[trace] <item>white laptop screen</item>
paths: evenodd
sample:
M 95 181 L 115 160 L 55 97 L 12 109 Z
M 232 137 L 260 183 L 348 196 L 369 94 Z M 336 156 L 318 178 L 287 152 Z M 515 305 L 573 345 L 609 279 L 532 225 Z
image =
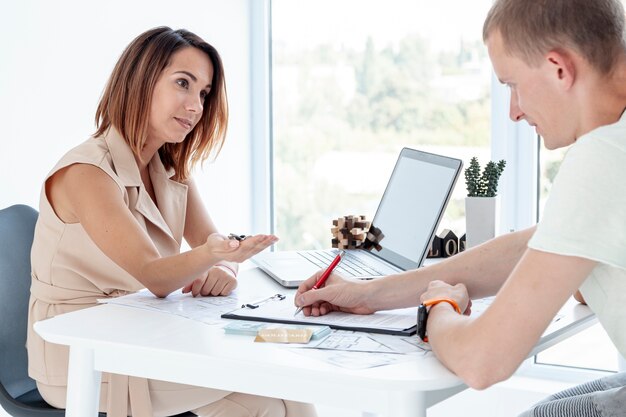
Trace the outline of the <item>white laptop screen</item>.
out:
M 385 236 L 380 242 L 383 249 L 379 252 L 372 248 L 372 253 L 405 270 L 419 267 L 427 254 L 431 239 L 437 228 L 446 206 L 462 165 L 460 160 L 410 149 L 404 148 L 399 157 L 373 221 L 373 225 L 380 229 Z

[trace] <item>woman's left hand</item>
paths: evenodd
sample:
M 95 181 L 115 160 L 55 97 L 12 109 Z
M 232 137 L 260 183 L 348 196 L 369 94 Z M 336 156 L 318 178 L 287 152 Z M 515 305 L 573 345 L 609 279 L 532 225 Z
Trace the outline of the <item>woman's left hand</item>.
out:
M 228 295 L 236 288 L 237 284 L 236 275 L 228 268 L 217 265 L 211 267 L 205 277 L 196 279 L 182 289 L 183 294 L 191 292 L 193 296 L 223 296 Z
M 459 308 L 464 315 L 470 315 L 471 311 L 471 301 L 467 289 L 464 284 L 457 284 L 453 286 L 439 280 L 435 280 L 430 282 L 427 289 L 420 297 L 420 303 L 430 299 L 446 298 L 454 300 L 457 304 Z

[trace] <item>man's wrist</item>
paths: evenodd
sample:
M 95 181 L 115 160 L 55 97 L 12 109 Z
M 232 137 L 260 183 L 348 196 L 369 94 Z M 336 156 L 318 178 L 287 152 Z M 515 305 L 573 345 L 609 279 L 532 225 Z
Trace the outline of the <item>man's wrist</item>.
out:
M 395 308 L 393 307 L 395 299 L 395 294 L 390 294 L 390 290 L 394 287 L 391 285 L 384 285 L 384 279 L 378 279 L 376 280 L 371 280 L 358 282 L 364 290 L 361 294 L 362 299 L 367 307 L 374 311 L 387 310 Z
M 418 309 L 417 324 L 417 331 L 418 335 L 424 342 L 428 342 L 428 337 L 426 334 L 427 322 L 430 310 L 437 305 L 442 304 L 447 305 L 453 308 L 457 313 L 461 314 L 460 309 L 456 301 L 450 298 L 436 298 L 426 300 L 420 305 Z
M 450 305 L 456 312 L 460 314 L 462 313 L 456 301 L 450 298 L 437 298 L 433 299 L 425 300 L 422 304 L 426 307 L 430 307 L 431 309 L 435 306 L 442 303 Z

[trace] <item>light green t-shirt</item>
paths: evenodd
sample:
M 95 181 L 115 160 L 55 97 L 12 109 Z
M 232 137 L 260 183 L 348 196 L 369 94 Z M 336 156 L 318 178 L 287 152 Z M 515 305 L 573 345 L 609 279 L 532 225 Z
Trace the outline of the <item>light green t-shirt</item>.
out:
M 567 152 L 554 183 L 541 220 L 528 246 L 534 249 L 563 255 L 583 257 L 599 262 L 580 288 L 583 297 L 594 312 L 621 354 L 626 357 L 626 115 L 616 123 L 598 128 L 579 138 Z

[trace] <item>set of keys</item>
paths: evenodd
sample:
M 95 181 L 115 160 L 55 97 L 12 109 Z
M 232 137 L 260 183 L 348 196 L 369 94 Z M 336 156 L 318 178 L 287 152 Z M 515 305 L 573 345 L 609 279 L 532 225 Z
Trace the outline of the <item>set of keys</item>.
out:
M 240 241 L 240 242 L 243 241 L 249 237 L 250 236 L 243 235 L 239 235 L 232 233 L 231 232 L 228 236 L 228 239 Z

